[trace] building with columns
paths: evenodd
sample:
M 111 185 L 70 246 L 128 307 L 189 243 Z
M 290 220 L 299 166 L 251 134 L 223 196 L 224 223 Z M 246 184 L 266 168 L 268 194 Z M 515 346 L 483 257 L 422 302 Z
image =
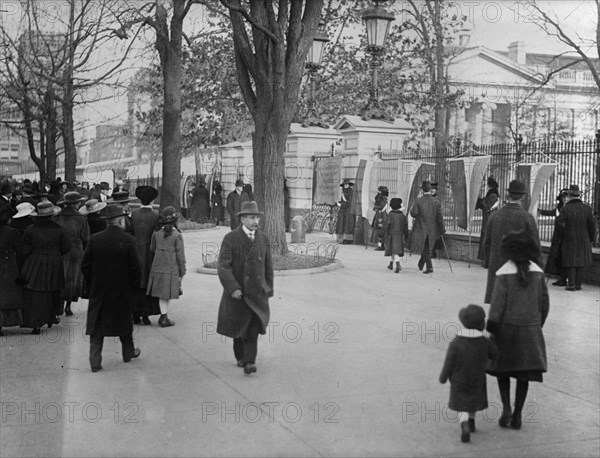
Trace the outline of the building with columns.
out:
M 452 89 L 464 91 L 462 107 L 452 110 L 448 133 L 474 144 L 492 144 L 513 142 L 520 133 L 528 141 L 548 141 L 592 139 L 595 132 L 599 127 L 600 92 L 588 67 L 578 56 L 559 56 L 537 53 L 528 53 L 524 42 L 512 42 L 507 51 L 495 51 L 482 46 L 467 49 L 451 61 L 448 67 L 449 80 Z M 547 78 L 549 82 L 542 86 Z

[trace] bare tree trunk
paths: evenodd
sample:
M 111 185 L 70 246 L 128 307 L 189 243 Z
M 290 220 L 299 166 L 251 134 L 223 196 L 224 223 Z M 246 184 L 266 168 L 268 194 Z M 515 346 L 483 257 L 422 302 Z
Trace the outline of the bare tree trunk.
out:
M 77 159 L 74 135 L 73 104 L 73 79 L 72 78 L 65 78 L 65 82 L 64 93 L 62 101 L 62 113 L 63 117 L 62 124 L 62 129 L 64 146 L 65 162 L 65 181 L 72 182 L 76 179 L 76 169 Z

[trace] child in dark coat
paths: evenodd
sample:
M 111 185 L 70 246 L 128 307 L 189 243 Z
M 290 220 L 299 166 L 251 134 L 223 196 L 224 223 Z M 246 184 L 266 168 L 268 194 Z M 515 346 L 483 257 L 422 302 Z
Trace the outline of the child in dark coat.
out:
M 438 381 L 443 384 L 449 379 L 451 386 L 449 408 L 458 412 L 461 429 L 461 442 L 470 442 L 470 433 L 475 431 L 475 413 L 488 407 L 486 379 L 486 364 L 489 358 L 494 359 L 497 355 L 497 350 L 494 344 L 482 334 L 485 327 L 485 312 L 483 308 L 477 305 L 471 304 L 459 311 L 459 318 L 464 328 L 460 330 L 448 348 L 443 368 Z
M 399 273 L 401 269 L 400 261 L 404 254 L 405 241 L 408 237 L 408 228 L 406 216 L 401 212 L 402 198 L 392 198 L 390 204 L 391 210 L 385 218 L 382 227 L 382 231 L 384 242 L 385 256 L 392 257 L 387 268 L 393 270 L 393 264 L 396 263 L 395 273 Z

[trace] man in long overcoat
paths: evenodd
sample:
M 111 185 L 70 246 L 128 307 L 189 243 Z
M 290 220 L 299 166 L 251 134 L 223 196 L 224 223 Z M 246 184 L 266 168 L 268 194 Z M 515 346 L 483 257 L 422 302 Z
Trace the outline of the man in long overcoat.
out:
M 227 199 L 226 204 L 227 210 L 230 216 L 230 227 L 232 231 L 238 228 L 240 224 L 240 220 L 238 216 L 241 206 L 244 201 L 249 201 L 247 194 L 243 190 L 244 185 L 243 180 L 237 179 L 235 183 L 235 188 L 232 192 L 227 195 Z
M 107 222 L 107 229 L 91 236 L 86 248 L 82 264 L 82 271 L 86 281 L 90 288 L 86 332 L 90 337 L 90 363 L 93 373 L 101 369 L 103 341 L 105 336 L 119 336 L 122 346 L 122 355 L 124 362 L 129 362 L 133 358 L 137 358 L 141 352 L 140 348 L 135 348 L 133 340 L 132 305 L 135 301 L 141 273 L 139 256 L 136 239 L 130 234 L 124 232 L 126 215 L 121 205 L 110 205 L 105 210 L 105 218 Z
M 433 267 L 431 259 L 431 251 L 437 240 L 446 232 L 443 220 L 440 201 L 431 194 L 431 183 L 428 181 L 423 181 L 422 185 L 423 195 L 416 200 L 410 211 L 410 213 L 414 220 L 413 226 L 410 237 L 410 248 L 413 253 L 422 253 L 418 263 L 419 271 L 426 265 L 426 269 L 423 273 L 428 274 L 433 272 Z
M 509 183 L 508 194 L 508 201 L 505 206 L 490 215 L 485 231 L 485 239 L 484 244 L 485 248 L 484 265 L 488 270 L 487 282 L 484 303 L 490 303 L 492 296 L 497 270 L 509 260 L 501 255 L 500 247 L 503 237 L 513 231 L 526 231 L 535 242 L 539 249 L 539 258 L 535 261 L 541 268 L 543 259 L 538 230 L 536 222 L 533 216 L 521 207 L 521 202 L 526 192 L 526 187 L 524 183 L 518 180 L 514 180 Z
M 592 253 L 592 241 L 594 240 L 596 228 L 592 210 L 590 206 L 581 201 L 581 193 L 577 185 L 571 185 L 569 189 L 569 200 L 564 206 L 561 212 L 557 218 L 557 225 L 563 229 L 563 238 L 561 247 L 562 253 L 562 266 L 568 269 L 568 284 L 565 288 L 570 291 L 581 290 L 582 272 L 584 268 L 593 264 Z
M 266 234 L 258 230 L 260 215 L 256 202 L 244 202 L 238 215 L 241 219 L 242 225 L 224 237 L 219 256 L 218 275 L 224 289 L 219 307 L 217 333 L 234 338 L 233 347 L 238 366 L 244 368 L 244 373 L 249 374 L 256 372 L 256 360 L 258 335 L 266 333 L 270 312 L 268 299 L 273 296 L 274 286 L 270 244 Z

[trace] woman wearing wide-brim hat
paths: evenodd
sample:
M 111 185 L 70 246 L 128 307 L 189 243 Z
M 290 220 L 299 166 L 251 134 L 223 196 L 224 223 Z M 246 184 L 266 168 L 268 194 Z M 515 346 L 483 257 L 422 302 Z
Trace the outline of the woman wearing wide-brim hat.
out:
M 26 229 L 29 225 L 33 224 L 33 220 L 30 215 L 35 211 L 35 206 L 29 202 L 23 202 L 18 204 L 16 208 L 17 212 L 11 219 L 10 226 L 18 230 L 21 237 L 22 237 Z
M 101 216 L 101 212 L 106 208 L 107 204 L 106 202 L 101 202 L 96 199 L 90 199 L 86 201 L 85 205 L 78 210 L 80 214 L 86 216 L 91 235 L 106 229 L 106 222 Z
M 350 179 L 346 178 L 340 185 L 342 188 L 342 193 L 341 198 L 338 204 L 340 209 L 336 226 L 336 232 L 338 240 L 341 244 L 352 244 L 354 240 L 355 215 L 351 214 L 351 210 L 353 199 L 353 184 Z
M 71 248 L 71 244 L 67 230 L 52 219 L 58 209 L 50 202 L 40 202 L 35 211 L 31 215 L 35 222 L 26 229 L 23 237 L 24 247 L 24 252 L 27 257 L 23 267 L 22 273 L 25 283 L 24 301 L 23 326 L 33 328 L 33 334 L 39 334 L 42 326 L 47 323 L 49 327 L 60 321 L 56 318 L 60 308 L 60 294 L 65 285 L 63 257 Z
M 89 226 L 87 222 L 87 218 L 77 210 L 80 204 L 88 198 L 82 196 L 76 191 L 64 193 L 63 200 L 59 201 L 59 205 L 63 206 L 61 212 L 55 217 L 55 221 L 67 229 L 71 243 L 71 249 L 63 258 L 65 274 L 65 286 L 61 292 L 61 300 L 64 301 L 65 309 L 65 314 L 68 316 L 74 315 L 71 309 L 71 302 L 77 302 L 82 295 L 83 283 L 83 275 L 81 271 L 81 263 L 83 259 L 85 245 L 87 244 L 90 234 Z
M 158 322 L 161 327 L 172 327 L 175 323 L 168 318 L 168 307 L 171 299 L 178 299 L 182 293 L 181 286 L 182 279 L 186 272 L 186 263 L 182 233 L 177 228 L 176 223 L 180 214 L 171 206 L 164 208 L 159 218 L 160 229 L 155 232 L 152 237 L 150 249 L 154 256 L 148 280 L 147 294 L 154 297 L 158 297 L 161 314 Z

